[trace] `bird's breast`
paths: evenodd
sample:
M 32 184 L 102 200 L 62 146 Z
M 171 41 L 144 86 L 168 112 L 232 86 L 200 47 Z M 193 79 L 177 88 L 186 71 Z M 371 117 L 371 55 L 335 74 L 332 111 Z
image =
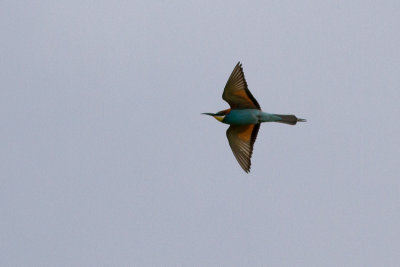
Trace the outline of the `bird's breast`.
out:
M 228 124 L 239 125 L 256 124 L 260 122 L 260 117 L 261 111 L 257 109 L 244 109 L 238 110 L 232 109 L 225 117 L 223 121 L 224 123 Z

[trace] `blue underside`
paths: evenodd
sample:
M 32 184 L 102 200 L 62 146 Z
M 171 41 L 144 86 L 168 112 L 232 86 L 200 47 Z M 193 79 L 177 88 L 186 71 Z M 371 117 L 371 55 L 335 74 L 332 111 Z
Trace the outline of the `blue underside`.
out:
M 263 112 L 257 109 L 242 109 L 240 110 L 231 110 L 225 117 L 222 122 L 227 124 L 244 125 L 251 124 L 255 124 L 263 122 L 271 122 L 283 120 L 280 117 L 274 114 Z

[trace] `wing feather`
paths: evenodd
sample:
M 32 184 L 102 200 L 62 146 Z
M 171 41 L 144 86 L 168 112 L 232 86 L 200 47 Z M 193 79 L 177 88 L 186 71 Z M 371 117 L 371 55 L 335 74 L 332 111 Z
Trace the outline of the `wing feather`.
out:
M 231 125 L 228 129 L 226 133 L 228 141 L 233 153 L 239 164 L 247 174 L 250 170 L 251 164 L 251 158 L 253 151 L 253 147 L 261 124 L 252 124 L 250 125 Z
M 242 66 L 240 62 L 238 62 L 231 74 L 226 84 L 222 97 L 226 102 L 228 102 L 232 109 L 261 109 L 257 101 L 251 93 L 248 88 L 245 78 Z

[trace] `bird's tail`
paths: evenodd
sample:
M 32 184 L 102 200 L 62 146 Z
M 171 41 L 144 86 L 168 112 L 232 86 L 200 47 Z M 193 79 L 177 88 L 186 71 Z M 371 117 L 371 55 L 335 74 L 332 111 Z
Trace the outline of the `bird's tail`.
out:
M 277 120 L 276 122 L 283 123 L 291 125 L 295 125 L 298 122 L 306 122 L 306 120 L 304 119 L 298 118 L 294 115 L 287 115 L 273 114 L 281 118 L 281 120 Z

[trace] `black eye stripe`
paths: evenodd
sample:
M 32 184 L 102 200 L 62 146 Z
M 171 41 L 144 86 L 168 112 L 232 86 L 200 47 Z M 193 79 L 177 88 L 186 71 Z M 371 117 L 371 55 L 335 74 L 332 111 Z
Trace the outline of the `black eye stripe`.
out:
M 216 113 L 216 115 L 221 116 L 225 116 L 226 115 L 226 111 L 224 110 L 225 111 L 220 111 Z

